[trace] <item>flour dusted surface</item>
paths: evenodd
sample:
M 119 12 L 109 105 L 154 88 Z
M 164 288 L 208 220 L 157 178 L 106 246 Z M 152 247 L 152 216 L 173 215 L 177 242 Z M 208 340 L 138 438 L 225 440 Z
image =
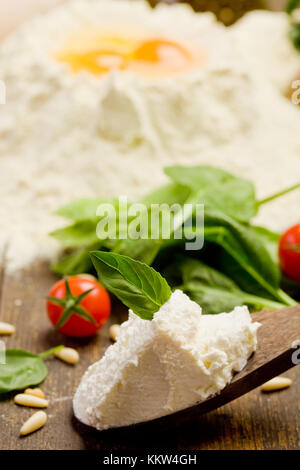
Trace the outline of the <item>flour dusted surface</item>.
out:
M 0 107 L 0 246 L 7 246 L 7 258 L 10 269 L 22 267 L 39 257 L 49 259 L 57 254 L 58 246 L 47 233 L 61 224 L 61 219 L 53 215 L 54 210 L 72 199 L 92 195 L 107 197 L 125 193 L 130 198 L 136 198 L 164 182 L 163 166 L 179 163 L 189 165 L 207 163 L 222 167 L 254 181 L 260 198 L 298 181 L 300 172 L 299 110 L 281 96 L 285 78 L 278 61 L 283 57 L 290 73 L 297 65 L 298 57 L 286 40 L 287 20 L 284 14 L 256 13 L 233 28 L 226 29 L 209 14 L 196 14 L 184 5 L 159 8 L 153 12 L 142 2 L 95 0 L 73 1 L 29 23 L 7 39 L 0 49 L 0 70 L 7 87 L 7 104 Z M 162 34 L 207 51 L 208 61 L 203 67 L 184 74 L 159 80 L 150 80 L 117 71 L 101 78 L 85 73 L 73 75 L 66 66 L 55 61 L 51 54 L 67 36 L 89 24 L 102 23 L 120 24 L 145 25 L 146 35 Z M 264 208 L 257 222 L 279 230 L 299 220 L 300 194 L 292 194 Z M 256 58 L 255 67 L 238 41 L 239 34 L 245 48 L 250 47 Z M 263 22 L 271 29 L 276 24 L 277 35 L 264 36 Z M 256 21 L 259 26 L 255 37 L 242 32 L 252 28 Z M 269 76 L 265 73 L 270 49 L 274 54 L 269 63 Z M 266 46 L 260 51 L 260 34 Z M 279 48 L 271 46 L 277 44 L 281 41 L 285 45 Z M 175 33 L 174 20 L 180 25 Z

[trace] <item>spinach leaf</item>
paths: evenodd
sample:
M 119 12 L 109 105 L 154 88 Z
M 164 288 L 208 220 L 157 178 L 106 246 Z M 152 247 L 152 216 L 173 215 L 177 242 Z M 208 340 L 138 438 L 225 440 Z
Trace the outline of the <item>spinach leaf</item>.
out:
M 195 191 L 209 188 L 213 185 L 219 184 L 219 185 L 231 180 L 236 179 L 230 173 L 222 169 L 211 166 L 206 165 L 194 166 L 181 166 L 178 165 L 174 166 L 167 167 L 163 170 L 170 179 L 178 184 L 186 186 L 190 188 Z
M 147 205 L 156 204 L 170 204 L 168 205 L 177 204 L 184 204 L 191 194 L 191 189 L 187 186 L 180 184 L 174 183 L 170 183 L 166 185 L 159 188 L 142 198 L 140 202 Z
M 56 214 L 75 221 L 80 221 L 86 219 L 95 219 L 98 206 L 103 203 L 112 202 L 101 198 L 85 198 L 81 199 L 75 200 L 65 206 L 62 207 L 56 211 Z
M 90 220 L 83 220 L 77 221 L 73 224 L 67 227 L 53 231 L 50 235 L 54 237 L 60 241 L 65 248 L 75 248 L 88 245 L 95 243 L 99 240 L 96 231 L 98 220 L 96 219 L 92 219 Z
M 125 240 L 120 240 L 115 246 L 113 251 L 118 254 L 129 257 L 147 264 L 151 265 L 156 257 L 163 244 L 162 240 L 140 239 L 135 240 L 129 239 Z
M 154 313 L 171 297 L 171 289 L 163 277 L 152 268 L 143 263 L 118 254 L 98 251 L 95 251 L 90 254 L 98 275 L 100 282 L 111 292 L 143 319 L 151 320 Z
M 204 201 L 206 205 L 206 207 L 215 209 L 225 213 L 235 219 L 242 222 L 247 222 L 257 214 L 257 202 L 256 202 L 254 186 L 249 182 L 245 180 L 235 180 L 226 182 L 218 187 L 213 187 L 206 193 Z
M 149 239 L 139 239 L 135 240 L 131 239 L 120 240 L 113 246 L 113 251 L 119 254 L 124 255 L 143 262 L 147 264 L 152 264 L 161 249 L 170 242 L 174 236 L 174 233 L 182 226 L 183 222 L 192 217 L 193 209 L 191 208 L 189 212 L 182 214 L 178 212 L 174 213 L 169 207 L 170 221 L 171 225 L 170 230 L 170 239 L 163 239 L 161 227 L 160 227 L 158 240 L 151 237 L 149 232 Z M 149 207 L 153 203 L 160 204 L 166 204 L 171 206 L 176 203 L 182 206 L 178 201 L 183 201 L 189 203 L 195 203 L 195 194 L 183 187 L 172 184 L 162 189 L 162 192 L 159 191 L 148 196 L 144 201 L 145 204 L 147 199 Z M 150 211 L 148 212 L 149 218 L 149 229 L 151 226 L 151 216 Z M 163 202 L 162 197 L 168 197 L 168 202 Z
M 198 202 L 204 203 L 207 208 L 221 211 L 239 221 L 248 222 L 257 213 L 258 205 L 255 196 L 254 185 L 249 181 L 238 178 L 223 170 L 210 166 L 201 166 L 191 167 L 173 166 L 165 169 L 166 174 L 174 181 L 179 184 L 184 184 L 190 187 L 194 192 L 198 191 Z
M 274 309 L 283 307 L 283 304 L 255 296 L 241 290 L 232 280 L 222 273 L 214 269 L 198 260 L 188 258 L 183 261 L 181 266 L 183 279 L 183 284 L 182 289 L 188 294 L 190 298 L 198 303 L 202 308 L 204 314 L 217 314 L 221 312 L 229 312 L 239 305 L 247 305 L 252 310 L 261 309 L 265 307 Z
M 279 286 L 280 278 L 280 271 L 279 267 L 275 262 L 267 248 L 264 239 L 250 226 L 244 225 L 217 211 L 205 211 L 205 227 L 204 231 L 205 243 L 209 242 L 219 245 L 224 250 L 225 254 L 219 259 L 223 271 L 248 292 L 257 292 L 258 286 L 260 290 L 259 295 L 281 302 L 287 305 L 295 305 L 295 302 L 281 290 Z
M 51 268 L 54 273 L 61 276 L 70 275 L 74 275 L 84 273 L 90 273 L 93 269 L 93 265 L 89 253 L 91 250 L 100 249 L 100 241 L 99 244 L 90 246 L 86 248 L 78 249 L 67 255 L 61 258 L 58 262 L 51 265 Z
M 48 371 L 43 359 L 57 350 L 61 349 L 64 346 L 59 346 L 39 355 L 33 354 L 27 351 L 18 349 L 7 349 L 5 353 L 6 364 L 0 364 L 0 394 L 7 393 L 16 390 L 23 390 L 28 387 L 40 384 L 46 378 Z
M 269 253 L 273 261 L 276 265 L 277 266 L 279 266 L 278 251 L 278 244 L 280 236 L 278 233 L 273 232 L 266 228 L 261 226 L 252 226 L 252 229 L 261 239 Z
M 266 289 L 269 290 L 269 285 L 272 286 L 272 290 L 279 285 L 280 275 L 279 267 L 273 261 L 260 236 L 250 227 L 239 223 L 224 214 L 214 211 L 205 211 L 205 227 L 219 227 L 220 229 L 218 236 L 208 234 L 209 240 L 217 242 L 227 250 L 244 268 L 248 272 L 255 278 L 260 280 L 263 286 L 266 280 Z
M 90 249 L 95 249 L 100 248 L 100 244 L 117 253 L 128 256 L 151 265 L 163 244 L 162 240 L 142 239 L 133 240 L 129 239 L 107 239 L 100 242 L 96 233 L 97 225 L 100 219 L 95 219 L 96 208 L 102 201 L 99 199 L 85 199 L 74 202 L 58 211 L 61 215 L 78 220 L 73 224 L 67 227 L 54 231 L 51 235 L 58 239 L 65 247 L 70 248 L 84 247 L 83 249 L 75 251 L 52 266 L 52 270 L 58 274 L 77 274 L 82 270 L 81 272 L 90 271 L 92 265 L 90 258 L 87 254 L 88 250 L 86 246 L 98 240 L 99 246 Z M 173 183 L 171 183 L 151 193 L 141 201 L 146 205 L 157 204 L 180 204 L 185 202 L 191 193 L 190 189 Z M 118 201 L 114 199 L 113 203 L 116 211 L 117 218 L 116 223 L 119 224 L 120 209 Z M 84 219 L 92 215 L 94 219 Z M 128 217 L 128 223 L 130 223 L 130 217 Z M 120 235 L 116 233 L 117 237 Z

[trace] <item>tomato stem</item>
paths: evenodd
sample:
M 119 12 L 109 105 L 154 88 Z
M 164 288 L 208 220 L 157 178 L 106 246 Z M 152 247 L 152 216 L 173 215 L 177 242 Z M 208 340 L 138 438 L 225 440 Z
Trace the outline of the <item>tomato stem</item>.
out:
M 98 325 L 94 318 L 80 305 L 81 302 L 94 288 L 89 289 L 77 296 L 74 296 L 71 291 L 69 283 L 67 278 L 65 278 L 65 289 L 66 293 L 64 299 L 61 299 L 54 297 L 47 296 L 47 301 L 64 308 L 62 312 L 55 327 L 56 330 L 59 330 L 69 319 L 74 313 L 89 322 L 95 325 Z

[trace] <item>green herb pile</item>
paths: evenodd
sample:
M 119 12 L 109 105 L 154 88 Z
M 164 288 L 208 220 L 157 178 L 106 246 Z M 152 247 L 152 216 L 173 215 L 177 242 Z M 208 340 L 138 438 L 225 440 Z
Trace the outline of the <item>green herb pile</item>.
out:
M 300 187 L 299 183 L 261 201 L 256 199 L 254 186 L 250 181 L 238 178 L 221 169 L 209 166 L 186 167 L 172 166 L 164 169 L 171 182 L 139 200 L 147 205 L 165 203 L 169 205 L 176 203 L 181 205 L 191 201 L 205 204 L 204 229 L 204 248 L 198 251 L 185 251 L 185 240 L 176 240 L 173 236 L 168 240 L 161 239 L 113 240 L 109 239 L 99 240 L 96 233 L 96 227 L 100 219 L 95 216 L 98 205 L 104 202 L 111 202 L 118 210 L 118 203 L 114 200 L 105 201 L 99 198 L 78 200 L 58 210 L 58 214 L 70 220 L 71 224 L 52 233 L 62 244 L 68 254 L 52 267 L 54 272 L 60 275 L 78 274 L 95 271 L 89 252 L 97 250 L 124 255 L 152 266 L 164 276 L 172 289 L 179 287 L 202 306 L 204 313 L 211 314 L 232 310 L 234 306 L 244 304 L 249 306 L 251 311 L 266 308 L 274 309 L 297 303 L 281 288 L 281 273 L 277 256 L 278 235 L 263 227 L 254 225 L 250 222 L 262 205 Z

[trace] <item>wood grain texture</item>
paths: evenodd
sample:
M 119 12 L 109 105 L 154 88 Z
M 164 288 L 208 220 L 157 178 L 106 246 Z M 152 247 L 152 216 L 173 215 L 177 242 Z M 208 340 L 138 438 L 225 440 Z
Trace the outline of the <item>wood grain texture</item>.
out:
M 285 374 L 295 380 L 291 388 L 271 394 L 263 394 L 257 389 L 227 405 L 182 425 L 176 424 L 168 429 L 159 426 L 154 433 L 148 429 L 115 430 L 105 433 L 99 433 L 78 423 L 73 416 L 71 399 L 83 373 L 89 364 L 99 359 L 110 342 L 108 338 L 108 324 L 97 336 L 90 340 L 70 340 L 53 331 L 45 313 L 45 296 L 49 288 L 56 279 L 49 271 L 47 265 L 39 265 L 13 276 L 4 273 L 2 278 L 0 319 L 15 324 L 18 330 L 14 336 L 5 339 L 8 348 L 25 348 L 37 353 L 61 343 L 77 348 L 80 353 L 80 361 L 75 367 L 67 365 L 55 358 L 47 359 L 49 374 L 42 387 L 50 401 L 47 424 L 42 430 L 23 438 L 19 437 L 19 430 L 23 422 L 32 414 L 33 410 L 16 406 L 10 397 L 6 397 L 0 404 L 0 449 L 77 449 L 130 450 L 144 449 L 147 441 L 147 449 L 279 449 L 300 449 L 299 367 Z M 111 322 L 118 322 L 126 318 L 126 312 L 115 303 Z M 16 305 L 17 298 L 23 302 L 21 306 Z

